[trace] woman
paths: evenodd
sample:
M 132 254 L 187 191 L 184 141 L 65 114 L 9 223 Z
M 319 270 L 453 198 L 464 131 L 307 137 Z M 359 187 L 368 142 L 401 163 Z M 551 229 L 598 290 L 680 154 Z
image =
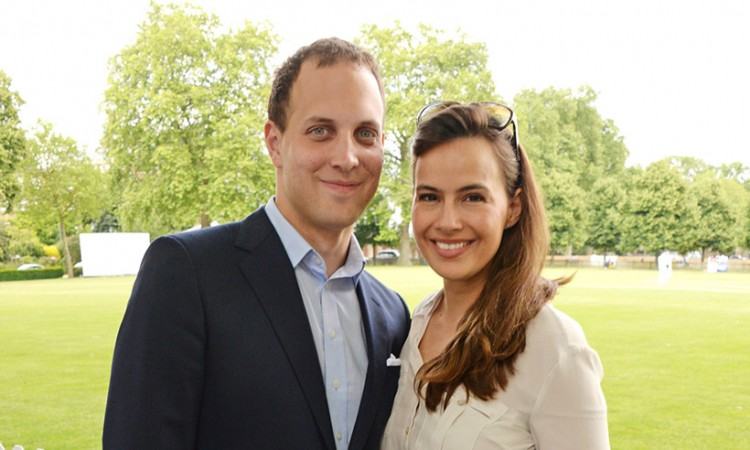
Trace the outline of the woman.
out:
M 411 331 L 402 351 L 399 387 L 382 444 L 382 449 L 487 449 L 596 450 L 609 448 L 605 401 L 599 384 L 603 373 L 598 355 L 588 346 L 582 330 L 575 321 L 549 304 L 558 283 L 540 278 L 548 243 L 543 205 L 525 152 L 518 142 L 513 112 L 503 105 L 491 103 L 465 105 L 449 102 L 430 105 L 421 111 L 413 147 L 414 164 L 413 228 L 418 246 L 428 263 L 444 279 L 443 290 L 429 297 L 414 311 Z

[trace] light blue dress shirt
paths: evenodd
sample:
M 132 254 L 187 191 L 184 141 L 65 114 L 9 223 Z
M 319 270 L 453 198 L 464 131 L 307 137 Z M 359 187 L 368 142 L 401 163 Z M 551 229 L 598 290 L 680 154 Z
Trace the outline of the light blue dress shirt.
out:
M 266 205 L 265 210 L 283 245 L 293 267 L 307 314 L 322 371 L 329 411 L 337 450 L 347 450 L 355 423 L 363 391 L 368 364 L 364 330 L 359 304 L 355 288 L 366 262 L 355 236 L 351 236 L 347 260 L 327 279 L 325 263 L 322 258 L 287 220 L 280 212 L 273 197 Z

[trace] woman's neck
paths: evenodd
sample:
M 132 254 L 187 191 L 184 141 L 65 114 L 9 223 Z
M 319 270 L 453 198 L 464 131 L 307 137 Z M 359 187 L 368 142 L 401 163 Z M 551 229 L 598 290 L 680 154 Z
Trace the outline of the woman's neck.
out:
M 442 312 L 445 316 L 458 322 L 464 316 L 466 312 L 477 300 L 484 286 L 484 279 L 479 280 L 459 281 L 444 280 L 443 297 L 441 306 Z

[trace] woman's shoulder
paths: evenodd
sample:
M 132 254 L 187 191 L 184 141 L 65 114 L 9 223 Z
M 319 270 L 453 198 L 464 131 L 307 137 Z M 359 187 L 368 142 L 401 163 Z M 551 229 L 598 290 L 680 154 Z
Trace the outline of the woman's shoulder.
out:
M 576 360 L 581 357 L 594 353 L 588 344 L 583 330 L 576 320 L 548 303 L 539 312 L 528 324 L 526 332 L 526 343 L 524 351 L 520 354 L 515 364 L 515 374 L 503 397 L 511 406 L 525 412 L 530 413 L 536 403 L 539 394 L 550 379 L 550 374 L 554 373 L 563 363 Z
M 420 316 L 429 315 L 442 294 L 442 290 L 439 290 L 430 294 L 424 299 L 420 302 L 413 312 L 413 317 Z
M 573 347 L 588 346 L 584 331 L 580 324 L 574 319 L 548 302 L 528 324 L 526 336 L 527 345 L 539 345 L 548 350 L 558 349 L 563 350 Z

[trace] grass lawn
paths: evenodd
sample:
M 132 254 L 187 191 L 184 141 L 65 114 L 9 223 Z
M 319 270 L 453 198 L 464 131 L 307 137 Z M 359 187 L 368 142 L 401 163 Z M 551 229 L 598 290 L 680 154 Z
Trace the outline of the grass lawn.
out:
M 611 443 L 614 449 L 750 449 L 750 273 L 709 274 L 689 271 L 676 272 L 668 284 L 659 285 L 655 271 L 583 269 L 578 272 L 572 284 L 561 289 L 554 303 L 582 324 L 592 345 L 599 352 L 605 367 L 604 391 L 608 401 Z M 99 449 L 105 399 L 113 344 L 133 280 L 132 276 L 120 278 L 24 281 L 0 283 L 0 441 L 8 448 L 17 443 L 28 449 Z M 426 294 L 440 287 L 439 279 L 427 268 L 374 267 L 372 271 L 394 289 L 399 291 L 413 308 Z M 546 275 L 554 277 L 568 273 L 561 269 L 549 269 Z

